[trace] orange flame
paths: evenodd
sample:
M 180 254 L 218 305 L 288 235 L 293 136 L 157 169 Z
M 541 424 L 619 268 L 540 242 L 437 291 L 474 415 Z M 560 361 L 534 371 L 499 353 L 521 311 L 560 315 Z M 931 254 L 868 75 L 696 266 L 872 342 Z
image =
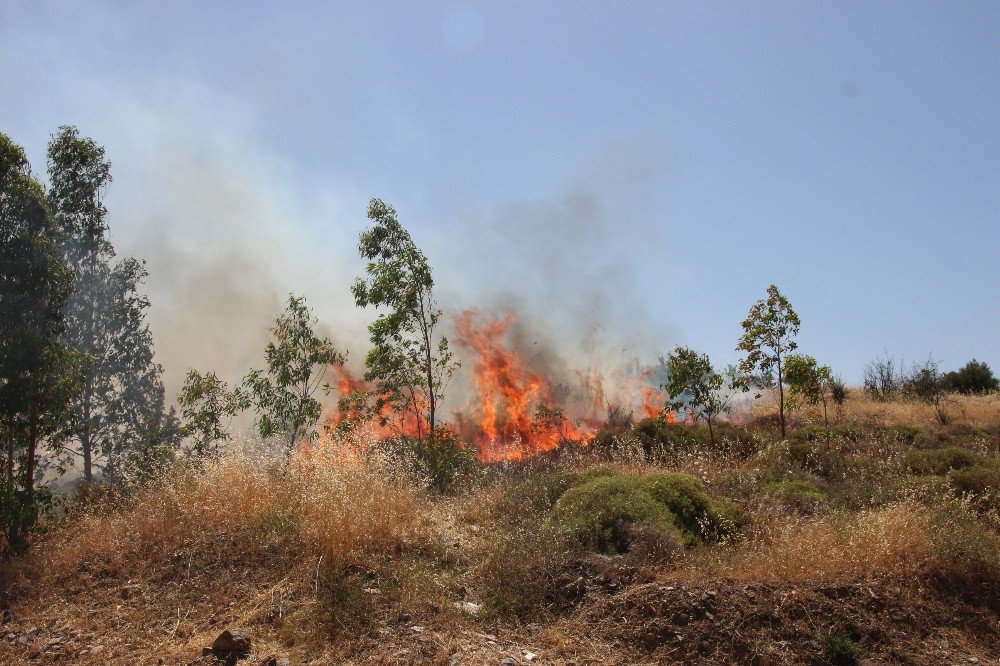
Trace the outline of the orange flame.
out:
M 554 401 L 552 388 L 548 380 L 527 367 L 518 355 L 505 346 L 503 340 L 514 319 L 512 314 L 488 320 L 476 328 L 477 311 L 469 310 L 457 317 L 455 323 L 457 344 L 475 354 L 473 373 L 478 395 L 478 418 L 472 418 L 463 413 L 456 413 L 457 432 L 476 446 L 482 461 L 491 462 L 506 459 L 522 459 L 530 455 L 550 450 L 566 442 L 585 442 L 589 436 L 579 426 L 566 420 Z

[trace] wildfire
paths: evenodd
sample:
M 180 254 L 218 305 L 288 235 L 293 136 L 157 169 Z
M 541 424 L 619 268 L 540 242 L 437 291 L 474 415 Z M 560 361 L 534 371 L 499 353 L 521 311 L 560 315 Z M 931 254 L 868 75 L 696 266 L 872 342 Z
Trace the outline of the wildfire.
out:
M 553 397 L 553 390 L 548 380 L 525 365 L 520 356 L 505 346 L 504 339 L 515 317 L 511 314 L 487 320 L 477 327 L 477 311 L 469 310 L 456 317 L 456 343 L 476 355 L 472 370 L 478 397 L 478 417 L 472 417 L 460 412 L 456 414 L 457 433 L 476 446 L 483 461 L 490 462 L 506 459 L 519 459 L 554 448 L 566 442 L 585 442 L 590 434 L 566 419 Z
M 509 345 L 508 334 L 516 318 L 510 313 L 495 317 L 482 317 L 476 310 L 467 310 L 455 318 L 455 343 L 465 354 L 467 362 L 465 373 L 471 371 L 469 391 L 471 397 L 464 407 L 453 413 L 453 430 L 461 441 L 475 447 L 482 462 L 519 460 L 568 444 L 585 445 L 600 429 L 623 426 L 623 421 L 609 421 L 611 406 L 616 405 L 622 419 L 661 417 L 674 423 L 674 415 L 663 407 L 666 397 L 653 383 L 651 370 L 634 367 L 607 375 L 594 368 L 576 373 L 576 387 L 554 386 L 544 372 L 528 361 Z M 418 406 L 397 414 L 387 403 L 377 415 L 368 411 L 374 396 L 373 387 L 342 365 L 332 369 L 341 402 L 326 415 L 324 433 L 313 443 L 317 445 L 348 424 L 363 424 L 367 435 L 382 439 L 403 435 L 419 437 L 427 433 L 426 417 Z

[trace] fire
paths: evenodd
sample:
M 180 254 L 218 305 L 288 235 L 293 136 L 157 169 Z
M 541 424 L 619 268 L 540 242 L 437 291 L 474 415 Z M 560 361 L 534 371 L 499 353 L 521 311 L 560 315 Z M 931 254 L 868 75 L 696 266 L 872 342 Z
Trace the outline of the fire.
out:
M 482 462 L 519 460 L 569 444 L 586 445 L 601 428 L 622 427 L 623 421 L 608 422 L 611 405 L 617 405 L 620 418 L 647 418 L 660 417 L 674 423 L 674 414 L 664 409 L 666 395 L 656 387 L 649 369 L 641 370 L 636 364 L 608 375 L 594 368 L 576 372 L 576 387 L 571 389 L 562 384 L 555 388 L 545 373 L 530 363 L 509 345 L 508 334 L 516 318 L 510 313 L 494 317 L 481 317 L 476 310 L 467 310 L 455 318 L 455 343 L 467 356 L 467 369 L 471 364 L 470 397 L 465 407 L 454 412 L 452 430 L 462 442 L 475 447 Z M 324 432 L 312 445 L 325 447 L 333 442 L 333 434 L 347 425 L 363 425 L 367 438 L 383 439 L 400 436 L 424 437 L 428 428 L 424 411 L 417 402 L 402 412 L 395 412 L 392 405 L 383 405 L 379 413 L 373 415 L 368 410 L 375 395 L 374 387 L 343 366 L 335 366 L 332 370 L 341 402 L 326 415 Z
M 476 446 L 483 462 L 492 462 L 504 459 L 518 459 L 553 449 L 566 442 L 585 442 L 591 434 L 565 419 L 554 399 L 552 387 L 547 379 L 528 368 L 519 356 L 505 346 L 504 339 L 515 317 L 511 314 L 487 320 L 477 327 L 477 311 L 469 310 L 456 317 L 456 343 L 476 355 L 472 370 L 478 395 L 478 416 L 474 418 L 462 413 L 456 413 L 457 432 Z

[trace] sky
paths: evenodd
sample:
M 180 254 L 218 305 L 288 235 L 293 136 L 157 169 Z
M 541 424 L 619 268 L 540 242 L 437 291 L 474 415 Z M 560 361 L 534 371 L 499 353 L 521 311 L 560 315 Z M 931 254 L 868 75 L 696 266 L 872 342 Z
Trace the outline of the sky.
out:
M 651 361 L 680 343 L 708 353 L 719 364 L 736 361 L 741 319 L 774 282 L 802 317 L 799 346 L 856 384 L 866 362 L 886 351 L 916 361 L 932 356 L 950 370 L 975 357 L 1000 370 L 1000 3 L 982 2 L 355 2 L 60 2 L 5 0 L 0 4 L 0 130 L 25 147 L 36 173 L 44 178 L 46 142 L 59 125 L 71 124 L 106 147 L 115 180 L 107 194 L 112 239 L 119 252 L 147 260 L 150 320 L 171 389 L 191 366 L 233 378 L 259 360 L 266 329 L 291 291 L 306 296 L 327 333 L 362 360 L 368 314 L 355 309 L 348 286 L 364 267 L 355 250 L 370 197 L 392 203 L 435 270 L 437 296 L 446 311 L 517 312 L 523 335 L 568 363 L 616 365 L 632 355 Z

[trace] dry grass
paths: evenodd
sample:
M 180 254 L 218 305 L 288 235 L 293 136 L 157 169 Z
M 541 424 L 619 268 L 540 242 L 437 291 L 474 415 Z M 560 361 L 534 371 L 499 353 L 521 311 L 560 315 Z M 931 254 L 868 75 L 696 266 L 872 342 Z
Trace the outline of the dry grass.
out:
M 843 406 L 832 405 L 828 406 L 830 423 L 850 423 L 856 425 L 886 427 L 906 425 L 933 431 L 945 428 L 938 419 L 938 414 L 934 406 L 915 400 L 898 400 L 883 402 L 872 400 L 861 388 L 852 388 Z M 972 395 L 950 394 L 944 400 L 944 410 L 950 419 L 947 426 L 980 429 L 995 427 L 1000 423 L 1000 392 L 984 395 Z M 804 406 L 791 411 L 790 424 L 823 423 L 822 406 Z M 751 419 L 770 416 L 777 413 L 777 397 L 765 394 L 761 399 L 753 402 L 747 412 Z
M 810 517 L 788 516 L 770 507 L 763 508 L 754 518 L 752 530 L 741 544 L 696 554 L 678 575 L 682 577 L 719 577 L 747 581 L 830 583 L 861 580 L 883 573 L 916 574 L 925 568 L 935 550 L 930 531 L 930 519 L 926 509 L 914 502 L 907 501 L 886 507 L 857 513 Z
M 349 461 L 314 456 L 310 459 L 293 459 L 289 465 L 240 448 L 219 459 L 207 462 L 202 470 L 174 469 L 153 486 L 134 497 L 102 497 L 73 516 L 64 529 L 57 529 L 36 547 L 32 569 L 40 575 L 34 585 L 55 584 L 75 574 L 82 567 L 96 567 L 106 574 L 138 575 L 140 570 L 181 551 L 203 555 L 223 544 L 226 559 L 256 555 L 277 542 L 300 553 L 319 558 L 331 569 L 398 553 L 415 539 L 428 506 L 426 494 L 390 463 L 381 460 Z

